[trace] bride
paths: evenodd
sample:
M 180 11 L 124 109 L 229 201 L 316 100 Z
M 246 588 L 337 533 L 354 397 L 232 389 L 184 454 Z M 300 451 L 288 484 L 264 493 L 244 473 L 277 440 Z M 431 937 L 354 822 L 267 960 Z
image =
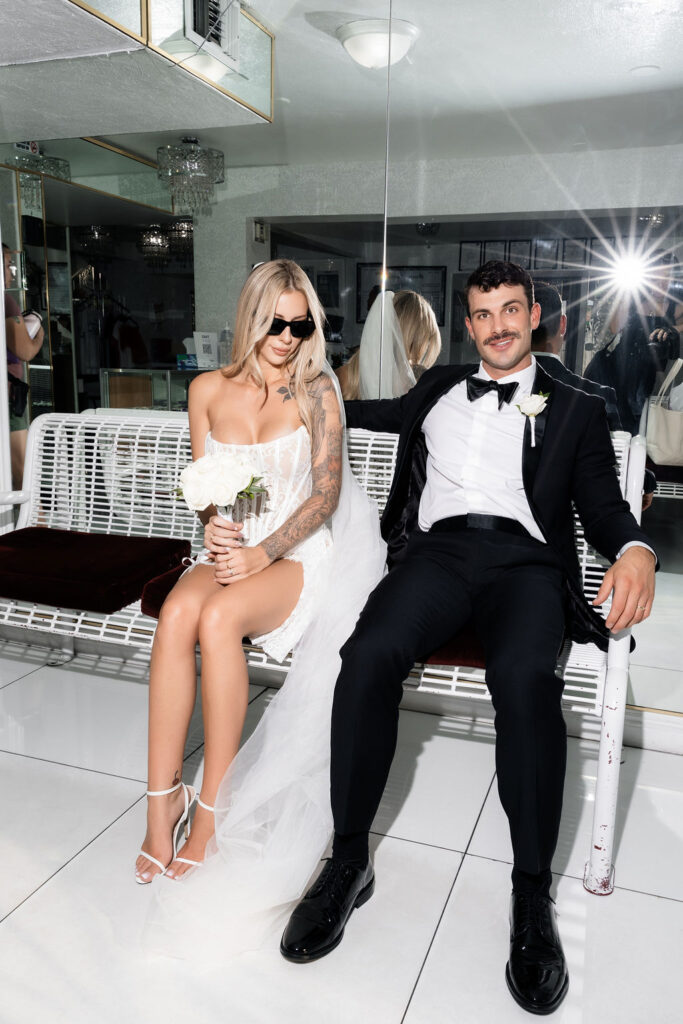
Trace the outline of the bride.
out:
M 279 930 L 293 901 L 302 894 L 332 833 L 329 793 L 329 737 L 332 694 L 340 662 L 338 650 L 353 628 L 367 595 L 383 573 L 385 553 L 375 507 L 351 476 L 343 436 L 343 409 L 334 379 L 325 367 L 322 307 L 305 273 L 293 261 L 277 260 L 258 266 L 249 277 L 238 302 L 232 365 L 197 377 L 190 388 L 189 413 L 193 458 L 208 452 L 233 451 L 250 460 L 267 493 L 237 506 L 233 523 L 205 511 L 205 549 L 176 585 L 162 608 L 151 657 L 147 831 L 135 869 L 136 882 L 156 882 L 144 940 L 149 949 L 179 956 L 223 956 L 279 941 Z M 295 651 L 286 684 L 271 701 L 253 735 L 237 753 L 247 710 L 248 678 L 241 642 L 246 635 L 278 661 Z M 183 751 L 196 696 L 195 646 L 199 642 L 202 657 L 201 690 L 205 742 L 200 791 L 182 781 Z M 194 800 L 197 804 L 190 833 L 189 816 Z M 183 830 L 187 841 L 177 848 Z

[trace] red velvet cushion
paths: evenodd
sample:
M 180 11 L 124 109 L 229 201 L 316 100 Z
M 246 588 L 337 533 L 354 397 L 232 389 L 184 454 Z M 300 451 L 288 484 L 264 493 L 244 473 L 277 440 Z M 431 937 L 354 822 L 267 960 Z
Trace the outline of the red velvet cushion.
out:
M 485 668 L 485 662 L 483 649 L 475 631 L 469 624 L 447 643 L 443 645 L 425 659 L 426 664 L 463 666 L 481 668 Z
M 0 536 L 0 594 L 6 597 L 61 607 L 108 613 L 118 610 L 140 598 L 146 581 L 175 566 L 191 552 L 189 541 L 164 538 L 147 538 L 97 534 L 33 527 L 16 531 Z
M 185 570 L 185 566 L 181 564 L 150 580 L 145 585 L 142 593 L 141 604 L 141 609 L 144 614 L 158 619 L 162 605 L 173 587 Z

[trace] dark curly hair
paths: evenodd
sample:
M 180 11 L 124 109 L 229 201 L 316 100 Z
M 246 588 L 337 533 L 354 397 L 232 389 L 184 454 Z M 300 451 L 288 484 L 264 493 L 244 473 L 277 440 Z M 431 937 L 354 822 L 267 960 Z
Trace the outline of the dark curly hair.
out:
M 470 315 L 469 302 L 469 293 L 472 288 L 479 288 L 486 293 L 503 285 L 523 285 L 530 310 L 534 303 L 534 289 L 532 280 L 527 271 L 515 263 L 495 260 L 491 260 L 481 266 L 471 274 L 467 281 L 465 289 L 465 297 L 468 316 Z

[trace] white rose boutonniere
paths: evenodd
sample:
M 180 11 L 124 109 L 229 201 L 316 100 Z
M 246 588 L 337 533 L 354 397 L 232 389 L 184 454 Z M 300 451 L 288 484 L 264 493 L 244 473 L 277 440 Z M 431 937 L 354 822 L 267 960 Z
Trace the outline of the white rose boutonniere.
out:
M 549 393 L 540 393 L 536 394 L 531 394 L 518 403 L 515 404 L 522 414 L 529 417 L 531 425 L 531 447 L 535 447 L 535 419 L 546 407 Z

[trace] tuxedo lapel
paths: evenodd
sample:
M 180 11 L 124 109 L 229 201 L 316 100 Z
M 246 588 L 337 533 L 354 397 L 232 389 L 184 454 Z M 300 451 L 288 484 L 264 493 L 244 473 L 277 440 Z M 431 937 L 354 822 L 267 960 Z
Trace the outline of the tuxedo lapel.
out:
M 531 419 L 527 415 L 524 432 L 522 460 L 522 474 L 525 491 L 535 517 L 539 519 L 535 512 L 533 500 L 533 488 L 542 455 L 548 419 L 552 409 L 553 396 L 555 385 L 553 378 L 543 370 L 538 361 L 537 363 L 532 394 L 542 393 L 548 395 L 546 407 L 535 419 L 534 437 L 535 443 L 532 447 Z

